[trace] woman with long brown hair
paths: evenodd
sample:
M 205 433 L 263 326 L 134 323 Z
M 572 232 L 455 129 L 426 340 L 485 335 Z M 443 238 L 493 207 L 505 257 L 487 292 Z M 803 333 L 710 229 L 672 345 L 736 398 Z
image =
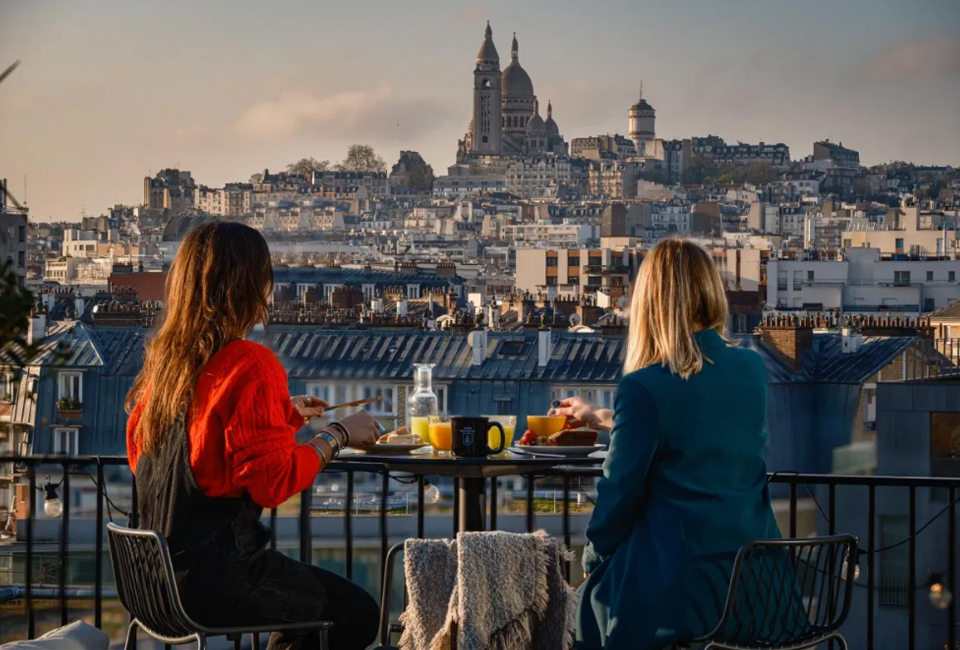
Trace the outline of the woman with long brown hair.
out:
M 600 410 L 580 400 L 562 402 L 553 412 L 578 417 L 598 427 L 611 429 L 609 450 L 597 488 L 596 506 L 586 532 L 585 573 L 578 616 L 578 648 L 585 650 L 654 650 L 708 633 L 719 621 L 735 554 L 745 542 L 779 536 L 767 489 L 764 459 L 767 375 L 763 360 L 755 352 L 731 346 L 724 337 L 727 303 L 722 281 L 708 253 L 692 242 L 669 238 L 656 245 L 643 260 L 631 299 L 629 334 L 623 376 L 619 383 L 614 412 Z
M 270 531 L 259 521 L 264 508 L 274 508 L 313 484 L 316 475 L 346 446 L 365 448 L 375 443 L 380 427 L 366 411 L 360 411 L 330 425 L 304 444 L 298 445 L 294 433 L 328 404 L 315 398 L 289 398 L 285 371 L 270 349 L 243 339 L 256 324 L 266 324 L 273 279 L 269 248 L 259 232 L 237 223 L 210 222 L 188 233 L 177 253 L 168 278 L 166 300 L 158 328 L 147 346 L 143 368 L 128 395 L 127 445 L 129 461 L 136 478 L 140 527 L 163 533 L 169 545 L 185 610 L 197 621 L 211 626 L 264 625 L 321 620 L 334 622 L 329 639 L 334 649 L 361 650 L 375 639 L 378 615 L 377 603 L 359 586 L 310 564 L 296 562 L 269 548 Z M 269 648 L 310 648 L 318 644 L 318 637 L 284 638 L 274 634 Z

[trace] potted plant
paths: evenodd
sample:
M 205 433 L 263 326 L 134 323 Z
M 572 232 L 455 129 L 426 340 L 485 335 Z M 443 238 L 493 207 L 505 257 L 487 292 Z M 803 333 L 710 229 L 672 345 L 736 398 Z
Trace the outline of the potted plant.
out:
M 64 397 L 57 401 L 56 406 L 61 416 L 70 417 L 76 417 L 80 415 L 82 405 L 80 401 L 74 398 Z

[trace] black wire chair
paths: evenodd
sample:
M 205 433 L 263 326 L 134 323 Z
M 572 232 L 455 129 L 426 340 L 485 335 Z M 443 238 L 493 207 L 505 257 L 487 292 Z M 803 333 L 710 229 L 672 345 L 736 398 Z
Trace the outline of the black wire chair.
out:
M 704 650 L 795 650 L 810 649 L 833 640 L 843 650 L 849 647 L 839 632 L 850 611 L 858 552 L 858 539 L 851 535 L 835 535 L 827 537 L 803 539 L 764 540 L 748 544 L 740 550 L 735 560 L 724 612 L 716 628 L 706 636 L 695 640 L 695 646 Z
M 239 650 L 243 634 L 252 634 L 254 650 L 259 649 L 259 635 L 275 632 L 309 633 L 315 631 L 319 632 L 321 650 L 329 650 L 328 633 L 333 623 L 325 622 L 220 628 L 211 628 L 198 624 L 187 615 L 181 604 L 170 554 L 165 538 L 153 531 L 129 529 L 109 523 L 107 527 L 110 556 L 119 599 L 132 616 L 125 643 L 125 649 L 135 648 L 138 629 L 142 629 L 150 636 L 166 644 L 179 645 L 197 640 L 199 650 L 206 650 L 208 637 L 224 636 L 233 641 L 235 648 Z
M 404 543 L 399 543 L 390 548 L 384 560 L 384 570 L 381 599 L 381 607 L 379 627 L 379 645 L 372 650 L 397 650 L 396 646 L 391 645 L 391 634 L 402 634 L 403 630 L 401 623 L 390 623 L 390 614 L 392 606 L 392 590 L 397 559 L 404 550 Z M 404 583 L 404 599 L 406 602 L 406 588 Z

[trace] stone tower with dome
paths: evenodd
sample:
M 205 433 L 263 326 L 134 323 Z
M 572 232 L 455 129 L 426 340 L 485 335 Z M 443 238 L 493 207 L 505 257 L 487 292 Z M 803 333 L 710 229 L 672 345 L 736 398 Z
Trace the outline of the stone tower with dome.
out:
M 643 86 L 641 82 L 639 101 L 630 107 L 628 114 L 628 137 L 636 144 L 637 155 L 642 156 L 648 155 L 647 149 L 655 138 L 655 110 L 643 97 Z
M 567 154 L 567 145 L 552 114 L 552 106 L 548 101 L 546 121 L 540 114 L 539 105 L 531 78 L 519 62 L 519 46 L 515 32 L 511 45 L 511 61 L 501 72 L 498 53 L 493 42 L 492 30 L 488 21 L 474 71 L 473 118 L 464 139 L 459 143 L 458 162 L 464 162 L 476 156 L 526 156 L 540 154 Z

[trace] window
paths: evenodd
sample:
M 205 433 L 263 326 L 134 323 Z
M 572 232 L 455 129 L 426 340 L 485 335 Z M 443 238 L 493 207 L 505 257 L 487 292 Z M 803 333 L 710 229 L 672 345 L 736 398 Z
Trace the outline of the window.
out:
M 931 312 L 936 309 L 935 304 L 935 298 L 924 298 L 923 309 L 924 312 Z
M 82 373 L 76 372 L 61 372 L 58 377 L 59 381 L 59 399 L 67 398 L 82 403 Z
M 902 238 L 897 238 L 895 241 L 895 248 L 898 250 L 902 250 L 904 246 L 904 239 Z
M 793 271 L 793 290 L 800 290 L 802 285 L 803 271 Z
M 782 270 L 778 272 L 778 290 L 784 291 L 787 290 L 787 272 Z
M 568 257 L 568 266 L 572 267 L 576 267 L 580 265 L 580 260 L 579 256 L 574 256 L 572 255 Z
M 447 388 L 444 386 L 434 386 L 433 389 L 438 401 L 438 414 L 447 414 L 448 410 L 447 405 Z
M 898 286 L 905 286 L 910 284 L 911 279 L 911 275 L 910 271 L 894 271 L 894 284 Z
M 367 405 L 364 408 L 374 415 L 395 415 L 394 387 L 376 387 L 364 386 L 362 392 L 363 396 L 362 399 L 366 399 L 374 397 L 381 397 L 381 401 Z
M 934 275 L 933 271 L 927 271 L 926 274 L 926 280 L 929 281 L 933 281 L 934 279 Z
M 955 282 L 956 280 L 956 272 L 954 271 L 949 271 L 948 274 L 948 281 L 951 282 Z
M 909 545 L 905 544 L 894 546 L 909 537 L 908 520 L 907 516 L 901 515 L 892 515 L 888 516 L 880 516 L 880 535 L 879 548 L 893 547 L 878 555 L 880 585 L 879 604 L 889 606 L 906 606 L 908 602 L 908 590 L 912 587 L 908 584 L 909 572 Z
M 846 248 L 851 248 L 852 246 L 852 240 L 850 239 L 844 239 L 843 242 L 843 247 Z
M 74 428 L 55 428 L 53 431 L 53 441 L 52 450 L 53 454 L 58 455 L 76 456 L 79 455 L 79 439 L 78 430 Z
M 557 276 L 548 276 L 546 279 L 546 286 L 550 287 L 551 286 L 557 286 L 558 282 L 557 283 L 558 279 Z
M 816 271 L 811 270 L 807 271 L 807 281 L 809 282 L 813 282 L 815 278 L 815 272 Z
M 15 381 L 12 373 L 4 371 L 0 371 L 0 402 L 5 401 L 12 401 L 13 399 Z
M 557 267 L 558 265 L 558 257 L 554 256 L 548 256 L 546 259 L 546 266 L 549 267 Z
M 318 398 L 323 400 L 329 404 L 333 405 L 335 403 L 331 399 L 331 386 L 324 384 L 314 384 L 308 383 L 306 386 L 306 395 Z
M 931 414 L 930 439 L 930 455 L 932 460 L 941 460 L 945 459 L 960 460 L 960 413 L 954 412 L 937 412 Z
M 515 415 L 515 412 L 513 408 L 513 402 L 512 398 L 506 397 L 495 398 L 495 415 Z
M 593 287 L 600 287 L 602 283 L 602 280 L 600 276 L 588 276 L 588 286 Z
M 578 275 L 572 275 L 568 276 L 568 284 L 571 285 L 578 286 L 580 282 L 580 279 Z
M 615 390 L 607 389 L 601 389 L 599 392 L 599 396 L 598 405 L 602 408 L 613 409 L 615 404 Z

